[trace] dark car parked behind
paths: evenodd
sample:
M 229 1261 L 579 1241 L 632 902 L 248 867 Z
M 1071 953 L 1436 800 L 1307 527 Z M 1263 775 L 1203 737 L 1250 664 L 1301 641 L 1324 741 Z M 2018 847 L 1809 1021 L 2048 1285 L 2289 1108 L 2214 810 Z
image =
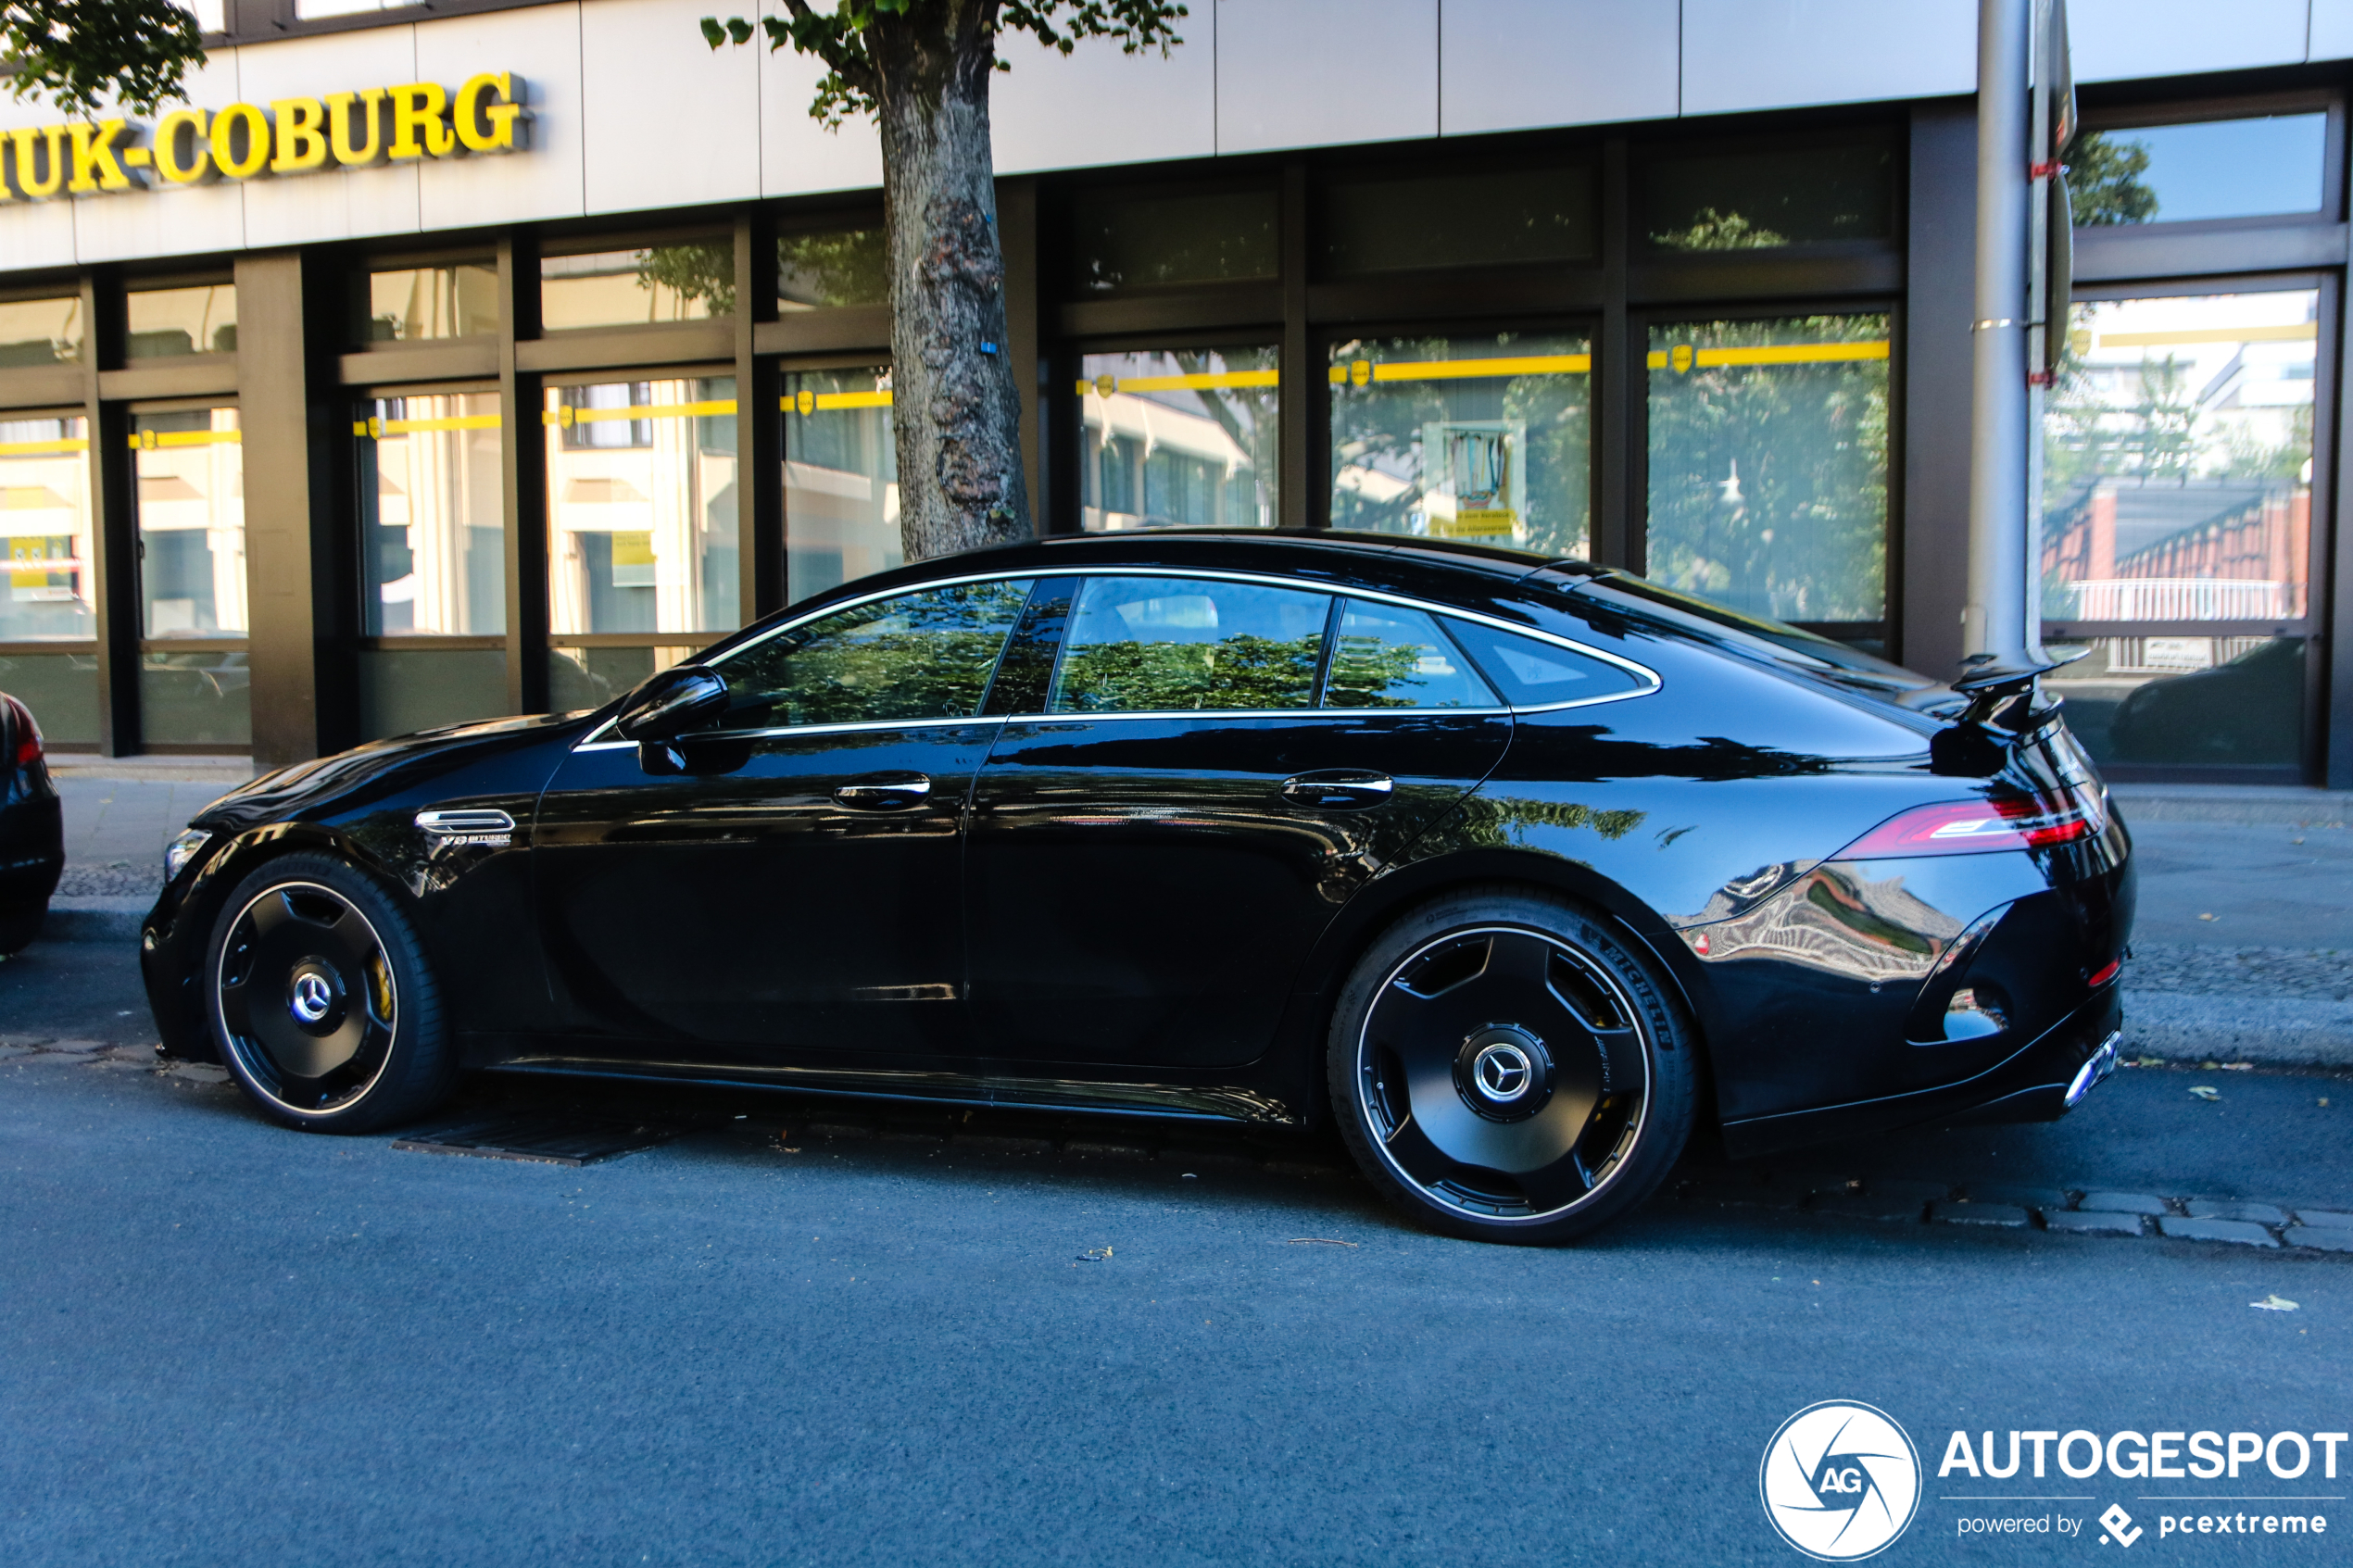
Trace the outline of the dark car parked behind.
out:
M 1302 1123 L 1334 1115 L 1370 1180 L 1431 1225 L 1496 1240 L 1558 1240 L 1590 1230 L 1654 1191 L 1704 1117 L 1739 1155 L 1962 1114 L 2057 1116 L 2112 1064 L 2133 897 L 2128 838 L 2081 750 L 2025 671 L 1981 671 L 1952 690 L 1793 628 L 1745 619 L 1619 572 L 1516 552 L 1371 535 L 1165 533 L 1050 540 L 925 563 L 849 584 L 770 618 L 596 712 L 455 727 L 282 770 L 215 803 L 170 849 L 167 887 L 143 932 L 147 985 L 167 1050 L 220 1059 L 259 1107 L 289 1125 L 359 1132 L 430 1108 L 463 1066 L 692 1078 L 846 1092 Z
M 41 734 L 31 711 L 18 699 L 0 693 L 0 956 L 14 953 L 27 946 L 37 934 L 62 871 L 64 858 L 60 802 L 47 769 Z

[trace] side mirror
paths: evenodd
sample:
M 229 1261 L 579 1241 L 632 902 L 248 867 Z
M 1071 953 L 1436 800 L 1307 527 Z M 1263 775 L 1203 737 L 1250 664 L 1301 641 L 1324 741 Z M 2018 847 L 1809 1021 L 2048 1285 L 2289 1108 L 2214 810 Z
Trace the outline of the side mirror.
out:
M 730 699 L 724 676 L 708 668 L 676 667 L 655 674 L 629 695 L 615 721 L 615 729 L 623 738 L 640 743 L 663 742 L 714 722 L 725 710 Z

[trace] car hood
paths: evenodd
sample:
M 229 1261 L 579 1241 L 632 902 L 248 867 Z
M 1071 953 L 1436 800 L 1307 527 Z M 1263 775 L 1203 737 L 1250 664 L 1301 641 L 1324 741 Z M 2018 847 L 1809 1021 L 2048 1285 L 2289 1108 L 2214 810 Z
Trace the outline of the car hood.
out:
M 434 775 L 497 755 L 560 745 L 565 735 L 587 727 L 594 715 L 584 712 L 505 719 L 449 726 L 367 744 L 344 752 L 284 767 L 252 780 L 212 803 L 190 824 L 215 832 L 235 832 L 286 820 L 303 818 L 396 790 L 411 788 Z

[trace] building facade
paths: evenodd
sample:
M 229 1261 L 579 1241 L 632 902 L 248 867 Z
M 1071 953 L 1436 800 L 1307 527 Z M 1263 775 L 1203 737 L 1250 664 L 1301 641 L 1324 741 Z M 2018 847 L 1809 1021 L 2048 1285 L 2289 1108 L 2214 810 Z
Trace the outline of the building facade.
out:
M 283 762 L 441 722 L 594 704 L 763 612 L 899 561 L 878 153 L 871 128 L 812 121 L 813 65 L 760 47 L 709 49 L 685 0 L 204 1 L 212 58 L 166 113 L 75 125 L 36 103 L 0 107 L 0 687 L 26 697 L 63 749 L 235 752 Z M 1199 523 L 1354 528 L 1492 540 L 1594 558 L 1949 675 L 1963 649 L 1975 144 L 1975 0 L 1196 0 L 1167 58 L 1085 44 L 1067 59 L 1012 37 L 993 104 L 1011 334 L 1038 526 L 1047 533 Z M 2353 785 L 2353 691 L 2336 526 L 2352 0 L 2071 0 L 2086 139 L 2072 157 L 2076 301 L 2039 453 L 2044 634 L 2090 650 L 2055 683 L 2093 749 L 2121 777 Z

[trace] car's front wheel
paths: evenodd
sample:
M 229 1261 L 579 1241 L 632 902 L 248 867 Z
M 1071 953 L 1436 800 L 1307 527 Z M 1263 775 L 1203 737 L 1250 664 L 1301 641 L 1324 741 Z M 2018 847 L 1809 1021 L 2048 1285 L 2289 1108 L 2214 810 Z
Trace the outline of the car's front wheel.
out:
M 1690 1135 L 1694 1107 L 1694 1033 L 1665 978 L 1620 929 L 1571 902 L 1538 892 L 1501 889 L 1443 897 L 1413 911 L 1378 938 L 1352 973 L 1336 1008 L 1328 1045 L 1329 1090 L 1347 1143 L 1373 1184 L 1431 1227 L 1468 1238 L 1521 1243 L 1559 1243 L 1590 1233 L 1646 1198 L 1667 1175 Z
M 455 1073 L 456 1053 L 424 952 L 406 914 L 372 878 L 330 855 L 299 853 L 271 861 L 244 880 L 227 899 L 209 943 L 206 973 L 212 1024 L 222 1062 L 261 1110 L 287 1125 L 346 1133 L 370 1131 L 420 1113 L 445 1095 Z

